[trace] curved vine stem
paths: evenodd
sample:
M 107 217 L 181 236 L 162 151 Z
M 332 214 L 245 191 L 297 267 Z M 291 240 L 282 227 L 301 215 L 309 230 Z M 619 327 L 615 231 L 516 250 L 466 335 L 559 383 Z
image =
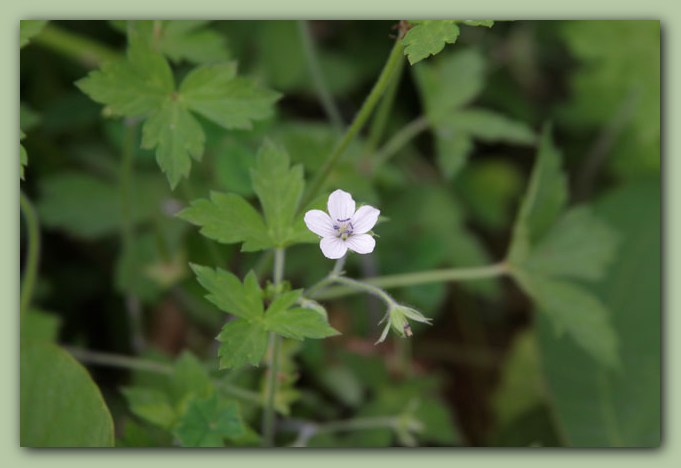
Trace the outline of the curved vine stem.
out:
M 391 82 L 393 75 L 399 68 L 400 61 L 403 55 L 403 47 L 401 38 L 397 38 L 386 63 L 379 77 L 350 126 L 341 140 L 329 156 L 322 167 L 313 179 L 311 184 L 300 205 L 300 210 L 304 209 L 318 194 L 321 190 L 324 183 L 340 160 L 349 145 L 368 120 L 381 97 Z
M 30 308 L 39 263 L 40 253 L 40 234 L 38 218 L 34 208 L 30 201 L 23 192 L 20 192 L 20 207 L 25 219 L 28 241 L 27 255 L 22 280 L 22 285 L 20 299 L 20 315 L 23 316 Z

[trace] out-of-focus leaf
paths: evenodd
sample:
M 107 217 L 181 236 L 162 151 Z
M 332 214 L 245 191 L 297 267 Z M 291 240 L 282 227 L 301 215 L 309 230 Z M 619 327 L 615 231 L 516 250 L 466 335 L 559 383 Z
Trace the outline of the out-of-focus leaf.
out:
M 20 339 L 22 344 L 35 341 L 42 342 L 55 342 L 58 336 L 61 320 L 59 316 L 39 310 L 32 310 L 20 318 L 21 322 Z
M 321 373 L 319 379 L 325 389 L 333 395 L 344 404 L 354 408 L 361 404 L 364 397 L 363 386 L 356 375 L 346 366 L 335 365 L 335 366 L 320 368 Z
M 87 371 L 66 352 L 54 344 L 32 342 L 21 346 L 20 355 L 20 444 L 24 447 L 112 447 L 114 442 L 113 422 L 108 409 L 97 386 L 90 377 Z
M 159 390 L 151 388 L 146 388 L 132 387 L 121 390 L 131 410 L 134 414 L 142 419 L 167 430 L 171 428 L 175 422 L 177 414 L 171 403 L 169 398 L 166 394 Z
M 492 142 L 504 141 L 513 144 L 533 144 L 536 138 L 534 132 L 525 124 L 488 110 L 464 107 L 477 97 L 484 85 L 486 64 L 481 53 L 475 49 L 466 49 L 452 54 L 446 54 L 432 63 L 423 64 L 414 68 L 416 81 L 427 116 L 433 128 L 436 139 L 437 161 L 444 175 L 451 178 L 459 171 L 474 148 L 473 140 Z
M 537 157 L 527 191 L 524 197 L 515 223 L 511 245 L 509 252 L 509 259 L 513 264 L 521 263 L 528 257 L 531 246 L 539 239 L 544 236 L 556 220 L 566 204 L 567 196 L 567 186 L 565 176 L 561 170 L 561 155 L 552 141 L 549 129 L 545 129 L 541 139 Z
M 605 219 L 620 235 L 622 247 L 603 280 L 593 288 L 597 296 L 612 312 L 612 324 L 619 338 L 622 364 L 619 369 L 610 369 L 594 361 L 571 341 L 554 338 L 551 323 L 540 316 L 538 325 L 539 341 L 544 369 L 549 385 L 558 420 L 570 445 L 580 447 L 658 447 L 661 442 L 661 307 L 660 284 L 661 261 L 660 238 L 660 182 L 647 182 L 628 186 L 613 191 L 596 203 L 595 213 Z
M 158 47 L 174 62 L 185 60 L 195 63 L 203 63 L 224 61 L 229 59 L 229 53 L 224 36 L 208 27 L 210 22 L 202 20 L 172 20 L 163 22 Z
M 503 368 L 501 381 L 493 397 L 493 402 L 498 426 L 502 427 L 507 425 L 527 411 L 536 406 L 543 404 L 546 398 L 544 384 L 535 335 L 531 330 L 526 330 L 516 336 L 510 355 Z
M 617 237 L 614 231 L 600 219 L 596 217 L 588 207 L 584 206 L 572 209 L 563 215 L 543 238 L 533 247 L 529 257 L 523 267 L 530 271 L 545 275 L 565 277 L 595 281 L 601 279 L 613 259 L 617 245 Z
M 469 207 L 471 216 L 485 226 L 491 229 L 498 230 L 504 229 L 510 224 L 512 214 L 511 209 L 522 192 L 522 178 L 516 166 L 503 159 L 488 159 L 473 162 L 464 169 L 456 181 L 463 203 Z
M 28 156 L 26 151 L 23 145 L 20 144 L 20 179 L 24 181 L 24 167 L 28 165 Z
M 20 20 L 20 48 L 22 48 L 29 43 L 31 39 L 40 33 L 48 21 L 44 20 Z
M 224 447 L 224 438 L 233 439 L 244 435 L 245 431 L 239 412 L 238 403 L 219 399 L 217 395 L 213 395 L 203 399 L 193 398 L 189 401 L 187 410 L 179 420 L 173 433 L 184 447 Z
M 609 165 L 618 176 L 630 178 L 656 176 L 660 169 L 660 104 L 661 42 L 660 21 L 568 21 L 563 24 L 561 30 L 568 46 L 581 63 L 571 81 L 572 98 L 565 110 L 565 116 L 572 126 L 583 127 L 587 125 L 603 127 L 618 119 L 624 119 Z
M 122 220 L 122 199 L 119 186 L 87 174 L 78 172 L 62 172 L 43 178 L 40 182 L 41 196 L 38 202 L 38 211 L 42 222 L 48 227 L 63 230 L 72 235 L 86 239 L 94 239 L 107 235 L 118 233 Z M 130 204 L 130 218 L 133 223 L 145 221 L 160 212 L 163 198 L 167 189 L 154 177 L 140 175 L 133 180 L 132 187 L 134 202 Z

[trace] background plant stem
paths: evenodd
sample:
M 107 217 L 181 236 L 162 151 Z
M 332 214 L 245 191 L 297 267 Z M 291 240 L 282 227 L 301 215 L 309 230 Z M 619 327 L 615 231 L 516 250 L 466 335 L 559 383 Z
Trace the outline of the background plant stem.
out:
M 30 201 L 23 192 L 20 192 L 20 207 L 24 217 L 28 241 L 27 254 L 22 281 L 20 301 L 20 315 L 22 316 L 30 309 L 33 291 L 38 269 L 40 254 L 40 234 L 38 218 L 34 208 Z
M 339 131 L 342 131 L 345 125 L 340 112 L 327 86 L 311 32 L 309 22 L 305 20 L 299 20 L 298 25 L 301 40 L 307 61 L 309 72 L 323 108 L 332 125 Z
M 303 198 L 300 208 L 302 210 L 314 199 L 321 190 L 324 183 L 341 158 L 348 146 L 367 121 L 390 82 L 393 75 L 399 67 L 398 66 L 403 55 L 403 50 L 402 39 L 397 39 L 386 63 L 378 79 L 344 136 L 329 156 L 320 170 L 315 176 L 307 192 Z
M 104 62 L 122 59 L 123 55 L 105 46 L 98 42 L 88 38 L 61 28 L 52 23 L 48 23 L 44 28 L 32 41 L 54 51 L 88 68 L 95 68 L 99 66 Z

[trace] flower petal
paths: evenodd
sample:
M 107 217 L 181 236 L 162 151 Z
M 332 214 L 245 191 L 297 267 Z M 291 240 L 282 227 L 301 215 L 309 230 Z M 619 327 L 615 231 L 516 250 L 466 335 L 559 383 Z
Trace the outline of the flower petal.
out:
M 355 202 L 350 194 L 344 191 L 339 189 L 330 194 L 327 205 L 328 211 L 333 222 L 349 219 L 352 217 L 355 212 Z
M 320 240 L 320 247 L 325 257 L 332 259 L 338 259 L 342 257 L 346 254 L 347 250 L 346 242 L 342 241 L 340 238 L 334 237 L 326 237 Z
M 333 223 L 328 214 L 320 210 L 311 210 L 305 213 L 304 219 L 305 223 L 310 231 L 322 237 L 334 237 L 336 233 L 333 227 Z
M 355 252 L 360 254 L 364 254 L 371 253 L 374 249 L 376 242 L 372 236 L 368 234 L 361 234 L 359 235 L 353 235 L 349 237 L 346 241 L 347 247 Z
M 363 234 L 371 230 L 377 222 L 380 210 L 368 205 L 364 205 L 357 210 L 353 216 L 351 221 L 353 226 L 353 232 L 356 234 Z

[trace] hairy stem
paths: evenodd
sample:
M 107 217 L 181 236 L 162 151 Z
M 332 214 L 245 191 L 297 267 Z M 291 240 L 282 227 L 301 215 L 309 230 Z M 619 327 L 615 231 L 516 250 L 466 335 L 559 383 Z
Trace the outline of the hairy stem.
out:
M 304 209 L 317 195 L 321 190 L 324 183 L 331 173 L 343 155 L 348 146 L 366 123 L 381 97 L 390 83 L 392 77 L 398 68 L 403 52 L 402 39 L 397 39 L 386 63 L 379 77 L 350 126 L 341 140 L 326 160 L 324 164 L 314 178 L 307 192 L 303 198 L 300 209 Z
M 341 276 L 333 278 L 333 281 L 347 286 L 350 290 L 363 291 L 373 295 L 384 301 L 389 308 L 397 304 L 394 299 L 379 287 L 368 283 L 368 280 L 364 282 Z
M 80 64 L 87 68 L 96 68 L 105 62 L 122 59 L 123 55 L 96 41 L 64 29 L 52 23 L 48 23 L 41 32 L 32 41 L 54 51 Z
M 371 154 L 375 152 L 384 134 L 393 106 L 399 85 L 405 60 L 403 54 L 399 60 L 397 68 L 392 77 L 385 93 L 381 100 L 375 115 L 373 119 L 369 130 L 365 152 L 371 158 Z
M 264 409 L 262 418 L 263 436 L 262 445 L 265 447 L 272 447 L 274 443 L 275 425 L 275 399 L 277 391 L 279 355 L 281 344 L 281 337 L 270 331 L 269 338 L 269 351 L 268 374 L 266 390 L 266 404 Z M 275 286 L 279 285 L 283 279 L 285 256 L 285 249 L 281 248 L 277 248 L 274 252 L 273 282 Z
M 20 316 L 23 316 L 30 309 L 33 292 L 38 269 L 40 254 L 40 234 L 38 218 L 34 208 L 27 196 L 22 192 L 20 192 L 20 207 L 24 217 L 27 231 L 28 242 L 27 253 L 22 280 L 20 300 Z
M 298 25 L 301 40 L 307 61 L 309 71 L 318 96 L 324 110 L 333 126 L 340 131 L 344 128 L 344 123 L 342 119 L 341 114 L 331 94 L 328 89 L 321 67 L 310 28 L 309 22 L 305 20 L 299 20 Z
M 463 268 L 442 269 L 411 273 L 390 275 L 366 279 L 360 283 L 364 288 L 373 286 L 377 288 L 388 289 L 430 283 L 484 279 L 503 275 L 508 273 L 508 267 L 504 262 L 492 265 L 479 267 Z M 345 286 L 333 287 L 309 296 L 314 299 L 329 299 L 341 297 L 357 293 L 358 285 L 348 285 L 348 278 L 343 278 Z

